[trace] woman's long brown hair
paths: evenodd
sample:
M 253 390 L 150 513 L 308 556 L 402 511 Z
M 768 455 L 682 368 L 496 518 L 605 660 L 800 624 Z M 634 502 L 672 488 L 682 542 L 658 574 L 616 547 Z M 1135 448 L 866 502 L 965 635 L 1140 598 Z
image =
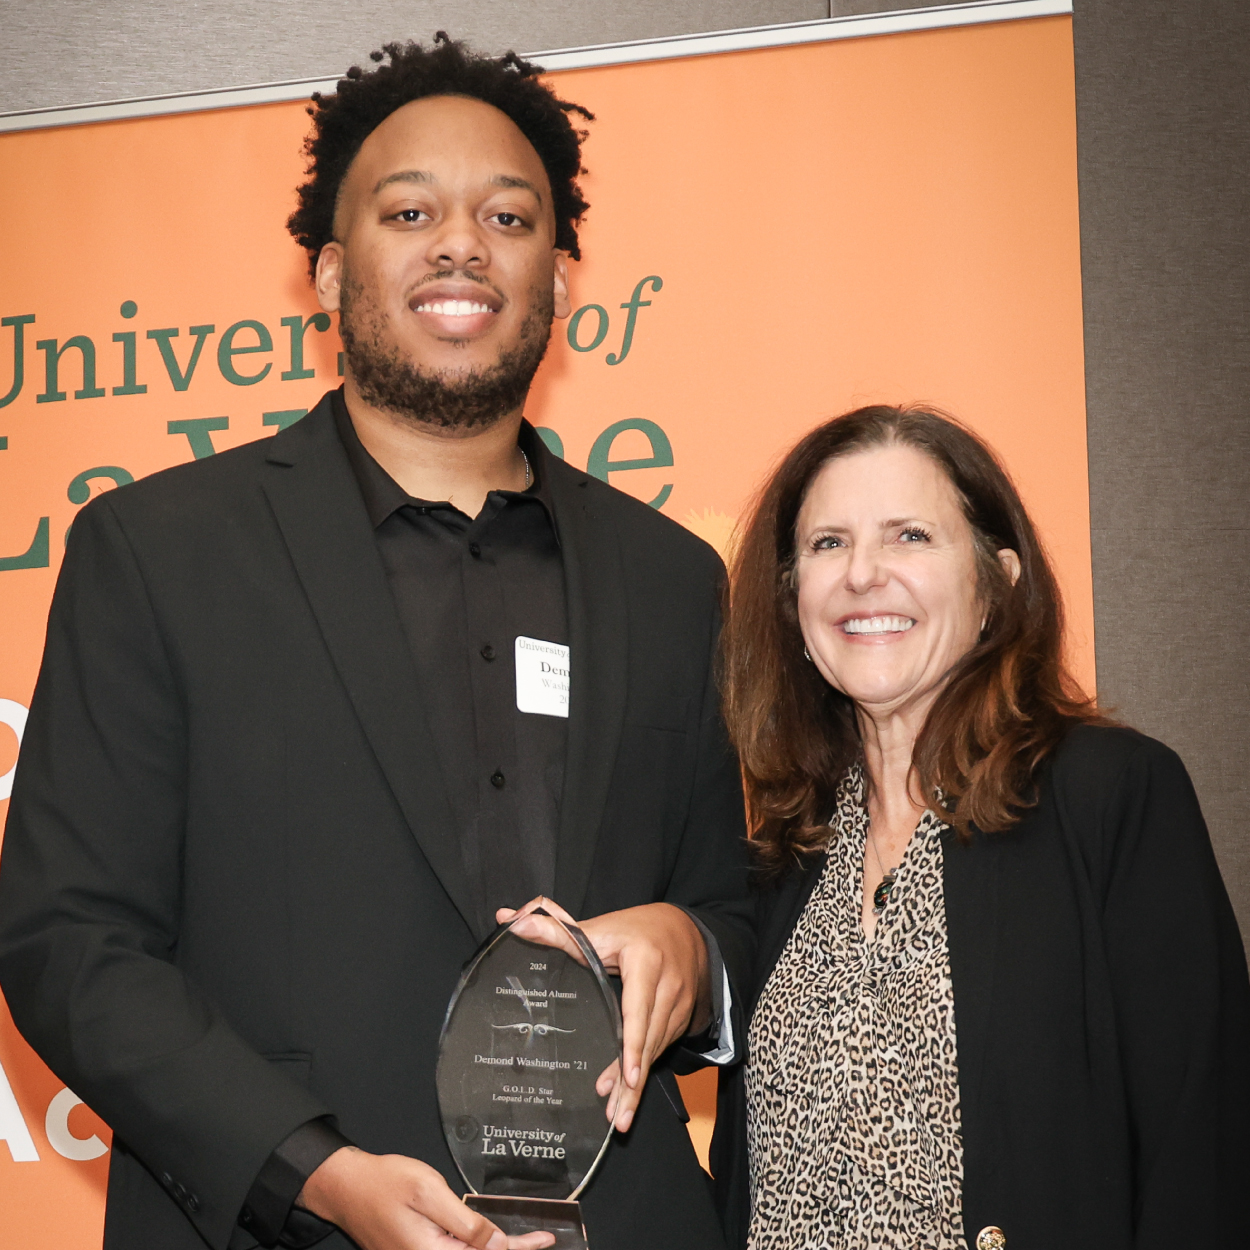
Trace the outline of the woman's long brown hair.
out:
M 1008 829 L 1036 799 L 1034 782 L 1039 766 L 1074 724 L 1102 719 L 1063 664 L 1063 605 L 1051 567 L 1016 489 L 990 449 L 961 423 L 933 409 L 871 406 L 845 414 L 811 431 L 785 458 L 760 493 L 731 564 L 729 609 L 722 642 L 722 677 L 727 723 L 742 760 L 754 843 L 762 869 L 773 871 L 827 843 L 836 786 L 847 767 L 862 756 L 852 700 L 829 685 L 806 659 L 797 616 L 796 522 L 808 489 L 820 470 L 834 458 L 893 443 L 913 447 L 935 460 L 952 483 L 974 535 L 980 596 L 987 620 L 978 642 L 952 669 L 914 746 L 914 767 L 921 794 L 932 807 L 942 802 L 960 835 Z M 1022 570 L 1014 586 L 995 553 L 1006 547 L 1018 553 Z

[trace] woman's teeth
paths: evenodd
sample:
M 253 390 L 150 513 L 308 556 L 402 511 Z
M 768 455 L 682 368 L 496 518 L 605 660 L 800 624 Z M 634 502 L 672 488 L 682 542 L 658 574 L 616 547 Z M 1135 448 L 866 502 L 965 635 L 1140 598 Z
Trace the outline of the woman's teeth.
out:
M 448 300 L 418 305 L 415 311 L 432 313 L 436 315 L 451 316 L 466 316 L 493 311 L 487 305 L 465 300 Z
M 843 631 L 849 634 L 867 635 L 894 632 L 903 632 L 910 629 L 915 623 L 914 619 L 901 616 L 889 615 L 891 616 L 876 616 L 869 618 L 855 618 L 844 621 L 842 625 Z

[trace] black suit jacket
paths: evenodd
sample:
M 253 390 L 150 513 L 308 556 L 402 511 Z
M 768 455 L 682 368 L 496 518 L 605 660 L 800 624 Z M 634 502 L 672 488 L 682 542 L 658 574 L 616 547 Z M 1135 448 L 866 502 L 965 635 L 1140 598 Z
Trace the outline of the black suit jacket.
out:
M 1244 1199 L 1250 1172 L 1250 992 L 1242 943 L 1190 781 L 1178 757 L 1165 746 L 1128 729 L 1081 727 L 1071 733 L 1043 774 L 1038 805 L 1011 832 L 976 836 L 967 846 L 949 837 L 944 848 L 944 891 L 955 1013 L 964 1155 L 963 1219 L 969 1248 L 986 1225 L 1003 1229 L 1009 1250 L 1168 1250 L 1250 1246 Z M 745 1096 L 741 1069 L 722 1073 L 712 1164 L 731 1247 L 745 1246 L 749 1214 Z M 825 864 L 821 855 L 759 895 L 759 949 L 748 1004 L 753 1009 Z
M 271 1151 L 300 1123 L 328 1113 L 363 1149 L 421 1157 L 461 1186 L 441 1134 L 433 1078 L 441 1019 L 461 968 L 480 940 L 430 724 L 357 485 L 324 402 L 299 423 L 269 439 L 156 475 L 92 501 L 76 519 L 52 608 L 44 660 L 25 737 L 0 866 L 0 977 L 17 1026 L 52 1069 L 116 1130 L 104 1243 L 119 1250 L 255 1245 L 234 1223 L 250 1186 Z M 573 674 L 567 776 L 559 824 L 556 899 L 581 917 L 664 899 L 691 908 L 718 940 L 732 978 L 744 969 L 750 947 L 739 777 L 721 725 L 711 672 L 722 567 L 709 547 L 651 509 L 549 456 L 545 462 L 565 564 Z M 719 1245 L 713 1202 L 674 1101 L 652 1082 L 630 1135 L 616 1142 L 582 1202 L 596 1250 Z

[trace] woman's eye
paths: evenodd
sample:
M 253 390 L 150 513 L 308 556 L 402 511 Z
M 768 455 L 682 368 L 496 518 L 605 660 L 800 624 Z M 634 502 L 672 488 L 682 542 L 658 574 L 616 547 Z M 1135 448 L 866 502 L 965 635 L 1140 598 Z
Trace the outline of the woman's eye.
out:
M 844 545 L 842 539 L 836 535 L 820 535 L 813 539 L 811 543 L 811 548 L 816 551 L 834 549 Z
M 903 530 L 900 535 L 900 540 L 908 543 L 927 542 L 931 536 L 928 532 L 921 528 L 912 526 Z
M 505 211 L 494 215 L 494 220 L 502 226 L 509 227 L 523 224 L 522 218 L 517 214 Z

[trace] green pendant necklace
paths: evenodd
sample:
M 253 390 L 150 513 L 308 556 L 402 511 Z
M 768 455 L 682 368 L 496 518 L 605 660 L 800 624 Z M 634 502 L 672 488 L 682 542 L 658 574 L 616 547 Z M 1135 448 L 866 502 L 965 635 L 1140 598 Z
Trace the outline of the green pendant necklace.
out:
M 873 893 L 873 915 L 880 915 L 889 901 L 892 889 L 896 881 L 897 871 L 893 870 L 885 873 L 884 877 Z
M 883 878 L 874 891 L 872 897 L 874 915 L 881 915 L 891 896 L 892 890 L 897 878 L 898 868 L 886 870 L 876 847 L 875 841 L 870 830 L 867 836 L 879 868 L 883 874 Z

